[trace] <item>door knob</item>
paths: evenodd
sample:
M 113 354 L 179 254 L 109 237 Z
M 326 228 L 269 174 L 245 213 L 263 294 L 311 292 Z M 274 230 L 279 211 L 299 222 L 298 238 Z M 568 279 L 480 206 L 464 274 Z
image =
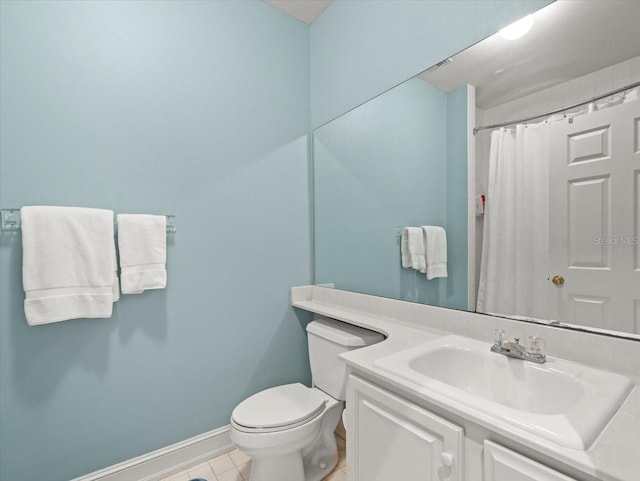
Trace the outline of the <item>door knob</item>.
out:
M 557 286 L 561 286 L 564 284 L 565 280 L 563 276 L 559 275 L 555 275 L 552 279 L 553 284 Z

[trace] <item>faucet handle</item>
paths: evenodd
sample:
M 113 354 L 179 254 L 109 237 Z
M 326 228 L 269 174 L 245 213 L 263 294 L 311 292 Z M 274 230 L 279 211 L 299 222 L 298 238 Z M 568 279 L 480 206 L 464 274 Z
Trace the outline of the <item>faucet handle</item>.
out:
M 521 337 L 514 337 L 514 340 L 516 344 L 519 344 L 520 338 Z
M 494 332 L 494 345 L 499 346 L 497 347 L 502 347 L 503 342 L 505 341 L 506 333 L 504 330 L 499 329 L 495 329 Z
M 539 337 L 535 336 L 530 336 L 528 339 L 527 352 L 532 355 L 543 356 L 545 355 L 545 342 L 544 338 Z

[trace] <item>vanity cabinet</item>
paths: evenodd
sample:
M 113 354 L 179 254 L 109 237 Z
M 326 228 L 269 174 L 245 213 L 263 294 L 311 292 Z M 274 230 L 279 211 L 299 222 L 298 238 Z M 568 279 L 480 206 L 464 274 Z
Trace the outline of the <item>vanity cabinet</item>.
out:
M 347 395 L 347 460 L 349 481 L 387 481 L 395 479 L 409 481 L 463 481 L 463 452 L 464 432 L 462 428 L 447 421 L 410 402 L 355 375 L 349 375 Z
M 355 374 L 350 374 L 348 379 L 346 420 L 348 481 L 387 481 L 391 480 L 420 481 L 579 481 L 487 439 L 489 432 L 465 436 L 464 429 L 412 402 Z
M 490 441 L 484 441 L 484 481 L 576 481 L 575 478 L 569 477 L 530 459 L 501 446 Z

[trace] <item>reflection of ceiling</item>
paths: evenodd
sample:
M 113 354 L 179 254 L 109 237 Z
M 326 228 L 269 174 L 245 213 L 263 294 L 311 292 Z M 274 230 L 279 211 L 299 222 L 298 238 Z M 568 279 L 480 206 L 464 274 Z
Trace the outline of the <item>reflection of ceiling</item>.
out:
M 332 0 L 264 0 L 265 2 L 303 22 L 310 24 L 328 7 Z
M 497 34 L 455 55 L 451 63 L 425 71 L 419 77 L 443 91 L 450 91 L 467 82 L 476 87 L 476 100 L 478 108 L 487 109 L 640 55 L 640 0 L 559 0 L 534 14 L 534 23 L 530 32 L 518 40 L 506 40 Z

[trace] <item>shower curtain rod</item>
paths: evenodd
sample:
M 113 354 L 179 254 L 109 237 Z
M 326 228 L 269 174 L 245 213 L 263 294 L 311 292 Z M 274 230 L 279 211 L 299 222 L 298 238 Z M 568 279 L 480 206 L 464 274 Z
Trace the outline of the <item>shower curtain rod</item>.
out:
M 640 86 L 640 81 L 636 82 L 584 101 L 580 102 L 558 109 L 538 115 L 531 116 L 516 120 L 477 127 L 473 129 L 474 136 L 478 131 L 500 127 L 505 127 L 509 125 L 517 124 L 540 118 L 549 116 L 567 111 L 611 96 L 634 88 Z

